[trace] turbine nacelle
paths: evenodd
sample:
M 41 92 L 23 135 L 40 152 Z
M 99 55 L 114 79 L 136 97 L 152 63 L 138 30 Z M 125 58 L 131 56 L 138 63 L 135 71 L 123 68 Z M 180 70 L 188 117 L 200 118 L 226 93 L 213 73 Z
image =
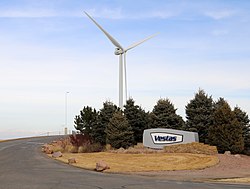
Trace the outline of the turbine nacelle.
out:
M 124 53 L 123 49 L 122 49 L 118 47 L 117 49 L 116 47 L 114 54 L 116 55 L 120 55 Z

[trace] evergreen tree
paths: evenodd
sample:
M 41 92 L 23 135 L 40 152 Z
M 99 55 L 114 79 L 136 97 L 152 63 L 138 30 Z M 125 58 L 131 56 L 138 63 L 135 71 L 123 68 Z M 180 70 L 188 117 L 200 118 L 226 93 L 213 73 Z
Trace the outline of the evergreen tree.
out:
M 74 126 L 76 130 L 80 131 L 80 133 L 83 133 L 83 123 L 80 115 L 76 115 L 75 118 L 74 123 L 75 125 Z
M 242 129 L 243 134 L 242 132 L 242 134 L 244 139 L 244 143 L 245 153 L 250 153 L 250 123 L 249 125 L 250 121 L 249 118 L 246 112 L 242 111 L 239 107 L 235 107 L 234 110 L 234 112 L 238 121 L 240 122 Z
M 149 127 L 152 128 L 164 128 L 179 129 L 183 129 L 184 127 L 184 122 L 181 116 L 177 115 L 176 112 L 177 109 L 175 109 L 173 104 L 167 99 L 160 99 L 154 107 L 152 112 L 150 113 L 149 118 Z
M 208 143 L 208 132 L 209 128 L 212 124 L 213 118 L 213 100 L 211 96 L 209 97 L 203 90 L 200 90 L 195 94 L 195 98 L 191 100 L 190 101 L 187 105 L 186 108 L 186 129 L 191 131 L 195 131 L 198 132 L 199 136 L 199 141 L 204 143 Z
M 233 153 L 240 153 L 243 151 L 244 147 L 244 140 L 242 134 L 242 128 L 240 123 L 237 119 L 235 114 L 231 109 L 228 103 L 222 98 L 220 98 L 218 102 L 215 104 L 215 108 L 213 116 L 213 125 L 209 127 L 209 131 L 208 136 L 209 140 L 209 144 L 217 146 L 219 152 L 231 151 Z
M 129 123 L 133 130 L 134 134 L 134 138 L 135 144 L 137 143 L 141 143 L 143 138 L 143 131 L 148 128 L 148 113 L 145 112 L 142 108 L 135 104 L 134 100 L 131 98 L 128 100 L 127 100 L 124 111 L 124 113 Z
M 94 141 L 103 145 L 107 144 L 106 143 L 106 135 L 105 130 L 109 122 L 113 115 L 117 110 L 118 109 L 117 106 L 112 103 L 112 102 L 107 101 L 103 103 L 103 108 L 101 109 L 100 110 L 96 120 L 94 124 L 93 125 L 91 137 L 92 137 Z
M 105 131 L 107 135 L 107 143 L 111 145 L 113 147 L 117 149 L 123 147 L 123 148 L 127 148 L 131 146 L 134 142 L 133 133 L 132 127 L 130 126 L 128 121 L 121 111 L 116 111 L 118 112 L 114 113 L 112 118 L 111 118 L 109 123 Z
M 87 106 L 83 108 L 84 109 L 80 111 L 80 115 L 76 115 L 74 123 L 75 123 L 75 128 L 81 132 L 82 134 L 89 135 L 91 134 L 93 125 L 95 122 L 97 117 L 97 113 L 96 110 L 91 108 L 92 107 Z

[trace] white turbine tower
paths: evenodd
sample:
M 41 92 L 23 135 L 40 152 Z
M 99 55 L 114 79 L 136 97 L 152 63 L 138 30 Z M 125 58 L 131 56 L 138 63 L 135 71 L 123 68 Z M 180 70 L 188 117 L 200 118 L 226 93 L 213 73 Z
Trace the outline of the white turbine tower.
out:
M 138 42 L 133 44 L 127 48 L 125 49 L 106 31 L 86 12 L 85 13 L 108 38 L 113 44 L 115 47 L 116 45 L 115 54 L 115 55 L 119 55 L 119 108 L 122 109 L 123 109 L 123 67 L 125 72 L 124 74 L 125 76 L 125 97 L 127 101 L 127 85 L 126 66 L 126 55 L 127 51 L 139 45 L 157 35 L 157 34 L 152 35 Z M 123 63 L 123 59 L 124 61 L 124 66 Z

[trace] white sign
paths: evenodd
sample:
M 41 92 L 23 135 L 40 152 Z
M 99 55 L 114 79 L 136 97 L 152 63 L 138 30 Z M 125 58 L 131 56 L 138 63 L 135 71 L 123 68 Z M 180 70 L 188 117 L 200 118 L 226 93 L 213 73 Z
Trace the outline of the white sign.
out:
M 144 130 L 143 137 L 143 144 L 146 148 L 147 147 L 155 149 L 162 149 L 166 146 L 168 146 L 178 144 L 195 142 L 199 142 L 199 140 L 198 133 L 186 131 L 172 129 L 160 128 L 151 128 L 153 129 L 148 129 Z
M 170 133 L 164 132 L 154 132 L 150 133 L 150 134 L 155 145 L 156 144 L 170 144 L 179 143 L 183 142 L 183 135 Z

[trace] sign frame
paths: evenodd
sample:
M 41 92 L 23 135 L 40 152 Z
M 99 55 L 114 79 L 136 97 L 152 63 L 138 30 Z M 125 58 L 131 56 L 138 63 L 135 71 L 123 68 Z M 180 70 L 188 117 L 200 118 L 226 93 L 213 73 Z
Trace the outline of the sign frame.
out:
M 198 132 L 193 132 L 180 130 L 163 128 L 153 128 L 151 129 L 145 129 L 143 133 L 143 145 L 146 147 L 154 149 L 162 149 L 166 146 L 168 146 L 178 144 L 182 144 L 195 142 L 199 142 Z M 155 136 L 160 137 L 158 142 L 155 141 L 156 138 L 154 138 Z M 170 137 L 175 137 L 176 135 L 176 139 Z M 182 139 L 178 139 L 178 137 L 180 138 Z

